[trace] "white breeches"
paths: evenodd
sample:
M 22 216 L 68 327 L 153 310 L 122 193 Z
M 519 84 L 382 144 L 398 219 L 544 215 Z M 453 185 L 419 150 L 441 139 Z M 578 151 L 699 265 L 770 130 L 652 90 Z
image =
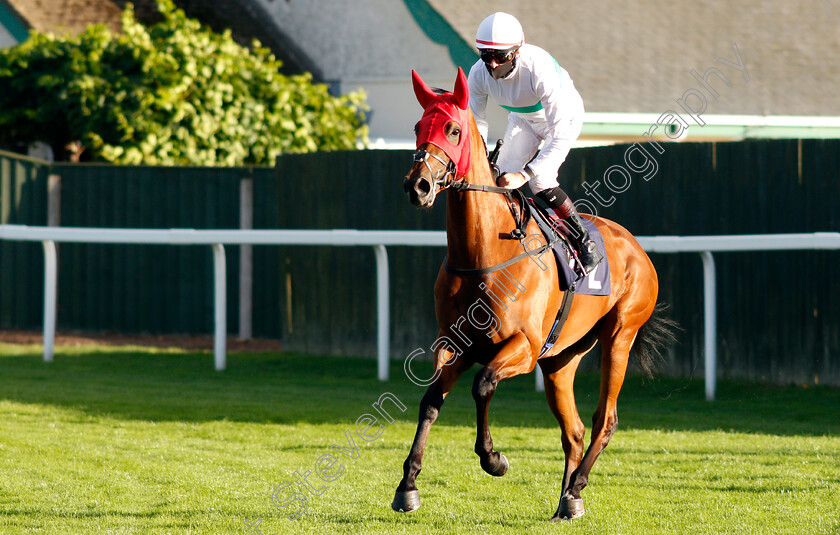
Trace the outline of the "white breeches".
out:
M 541 154 L 530 167 L 536 175 L 529 182 L 530 189 L 535 193 L 558 186 L 557 175 L 560 166 L 565 160 L 572 146 L 580 134 L 583 122 L 582 114 L 569 118 L 566 128 L 551 138 L 546 121 L 531 122 L 518 113 L 510 113 L 507 130 L 504 136 L 504 143 L 499 153 L 498 164 L 501 173 L 512 173 L 521 172 L 534 157 L 542 142 L 546 141 Z M 547 148 L 550 143 L 551 151 Z

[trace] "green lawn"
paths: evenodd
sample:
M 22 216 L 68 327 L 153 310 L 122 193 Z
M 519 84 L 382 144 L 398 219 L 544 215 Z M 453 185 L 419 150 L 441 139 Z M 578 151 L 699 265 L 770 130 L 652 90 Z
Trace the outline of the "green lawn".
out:
M 497 448 L 510 458 L 510 472 L 501 479 L 484 474 L 473 451 L 474 407 L 470 392 L 472 376 L 461 378 L 432 432 L 418 483 L 424 505 L 412 514 L 396 514 L 389 508 L 413 434 L 422 390 L 405 379 L 401 362 L 393 361 L 391 382 L 376 382 L 374 360 L 271 354 L 230 354 L 226 372 L 213 372 L 212 354 L 153 349 L 100 347 L 58 348 L 55 363 L 43 364 L 38 346 L 0 345 L 0 533 L 122 534 L 147 533 L 202 534 L 371 533 L 450 534 L 473 533 L 680 533 L 840 533 L 840 390 L 826 387 L 777 387 L 722 380 L 715 403 L 704 402 L 702 379 L 629 378 L 619 400 L 619 429 L 595 466 L 584 496 L 587 514 L 571 523 L 547 523 L 559 500 L 562 454 L 558 429 L 542 394 L 533 391 L 533 376 L 502 382 L 491 406 L 491 428 Z M 278 490 L 278 501 L 306 493 L 308 504 L 298 520 L 287 520 L 299 501 L 281 510 L 271 503 L 272 490 L 308 470 L 315 496 L 296 484 Z M 597 398 L 598 377 L 586 374 L 578 378 L 578 403 L 587 424 Z M 381 417 L 382 434 L 372 441 L 363 441 L 355 429 L 356 419 L 367 413 Z M 388 391 L 409 407 L 403 414 L 390 403 L 382 404 L 396 419 L 391 425 L 370 406 Z M 335 480 L 325 483 L 316 474 L 316 463 L 330 451 L 340 463 L 322 472 Z M 344 446 L 346 455 L 330 446 Z

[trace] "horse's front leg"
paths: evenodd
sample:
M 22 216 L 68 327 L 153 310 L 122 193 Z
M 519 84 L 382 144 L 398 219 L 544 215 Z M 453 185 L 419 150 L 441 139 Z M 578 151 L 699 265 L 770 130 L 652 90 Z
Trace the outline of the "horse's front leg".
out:
M 399 512 L 409 512 L 420 508 L 420 499 L 416 484 L 416 479 L 422 468 L 422 459 L 428 436 L 432 425 L 436 420 L 445 398 L 454 385 L 458 378 L 470 365 L 463 356 L 452 361 L 441 359 L 439 354 L 435 367 L 441 371 L 439 377 L 430 385 L 420 403 L 418 424 L 411 450 L 403 465 L 404 475 L 396 491 L 392 506 L 393 510 Z M 441 362 L 447 363 L 442 366 Z
M 494 359 L 475 376 L 472 392 L 476 403 L 477 419 L 477 433 L 475 447 L 475 452 L 479 457 L 482 468 L 489 474 L 495 476 L 502 476 L 507 472 L 509 465 L 507 458 L 502 454 L 493 450 L 493 443 L 489 428 L 489 404 L 494 394 L 499 381 L 503 379 L 531 371 L 535 365 L 536 359 L 533 355 L 533 350 L 524 334 L 520 333 L 508 339 Z

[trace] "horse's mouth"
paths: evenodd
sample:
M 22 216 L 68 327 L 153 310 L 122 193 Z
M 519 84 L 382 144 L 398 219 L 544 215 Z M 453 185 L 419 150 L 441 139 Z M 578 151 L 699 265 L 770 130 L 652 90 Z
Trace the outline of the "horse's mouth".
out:
M 435 195 L 428 195 L 422 198 L 414 192 L 408 194 L 411 204 L 419 208 L 425 209 L 429 209 L 434 205 Z

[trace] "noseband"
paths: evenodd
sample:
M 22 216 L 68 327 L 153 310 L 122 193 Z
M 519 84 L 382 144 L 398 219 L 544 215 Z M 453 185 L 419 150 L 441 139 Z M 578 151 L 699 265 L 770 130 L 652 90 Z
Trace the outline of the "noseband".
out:
M 433 186 L 440 186 L 441 191 L 456 182 L 456 174 L 457 170 L 453 161 L 446 162 L 440 157 L 423 149 L 419 149 L 413 156 L 414 163 L 422 162 L 426 167 L 429 172 Z M 433 158 L 443 165 L 443 171 L 433 172 L 428 160 L 429 156 Z

